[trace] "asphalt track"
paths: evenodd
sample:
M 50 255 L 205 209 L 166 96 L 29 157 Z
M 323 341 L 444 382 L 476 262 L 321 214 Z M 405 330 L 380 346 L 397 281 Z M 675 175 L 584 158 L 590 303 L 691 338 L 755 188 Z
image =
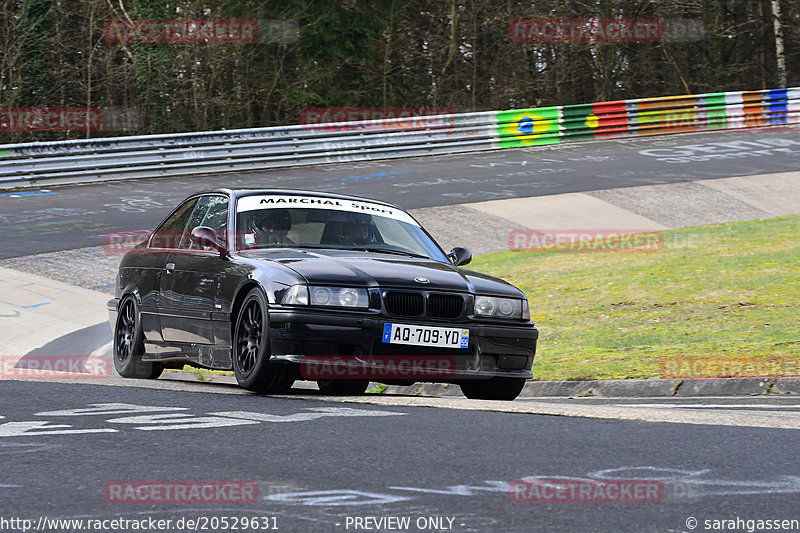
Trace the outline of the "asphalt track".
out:
M 470 203 L 482 201 L 694 181 L 717 178 L 797 171 L 800 152 L 800 128 L 788 127 L 609 140 L 447 156 L 330 165 L 174 179 L 147 179 L 0 193 L 0 259 L 101 245 L 107 232 L 151 229 L 184 198 L 198 191 L 222 187 L 249 187 L 292 188 L 342 193 L 388 201 L 409 209 Z
M 77 519 L 172 519 L 172 526 L 161 531 L 234 531 L 229 527 L 176 527 L 179 518 L 270 517 L 281 531 L 660 531 L 751 531 L 749 520 L 800 519 L 796 504 L 800 488 L 800 469 L 795 454 L 799 409 L 796 398 L 625 400 L 569 399 L 523 399 L 512 402 L 476 402 L 458 398 L 372 397 L 332 399 L 304 389 L 283 397 L 259 397 L 222 383 L 144 382 L 110 379 L 65 383 L 0 380 L 0 531 L 22 530 L 3 519 Z M 800 129 L 770 129 L 613 140 L 456 156 L 349 164 L 172 180 L 144 180 L 7 192 L 0 196 L 0 236 L 2 259 L 100 245 L 106 231 L 152 228 L 178 201 L 198 190 L 224 186 L 265 186 L 332 191 L 389 200 L 411 209 L 473 202 L 795 171 L 800 170 Z M 111 483 L 138 480 L 172 483 L 190 480 L 254 481 L 259 497 L 250 504 L 220 501 L 119 503 L 103 492 Z M 595 486 L 601 480 L 656 482 L 661 490 L 653 501 L 571 501 L 563 497 L 515 502 L 509 495 L 510 484 L 523 478 Z M 85 353 L 108 337 L 100 324 L 74 332 L 38 349 L 37 353 Z M 389 527 L 397 522 L 365 522 L 368 517 L 410 519 L 406 529 Z M 75 531 L 79 528 L 51 525 L 38 531 Z M 734 520 L 727 526 L 705 520 Z
M 218 394 L 72 384 L 0 382 L 1 411 L 14 426 L 0 426 L 0 453 L 3 457 L 0 516 L 29 519 L 36 525 L 42 517 L 66 519 L 195 519 L 202 517 L 271 517 L 281 531 L 481 531 L 514 532 L 556 531 L 645 532 L 690 531 L 687 520 L 710 520 L 798 519 L 796 503 L 800 489 L 800 471 L 795 454 L 796 430 L 602 420 L 467 410 L 334 403 L 313 398 L 265 398 L 247 394 Z M 182 480 L 249 482 L 258 485 L 258 496 L 245 503 L 233 503 L 216 494 L 199 502 L 167 501 L 168 493 L 139 492 L 125 501 L 108 487 L 143 480 L 163 485 Z M 648 498 L 620 501 L 575 501 L 577 493 L 522 492 L 515 502 L 514 482 L 523 479 L 562 484 L 645 483 L 661 487 Z M 355 518 L 407 517 L 413 526 L 401 529 L 353 526 Z M 419 520 L 437 517 L 448 520 L 445 527 L 433 527 Z M 764 401 L 760 409 L 777 409 L 784 404 Z

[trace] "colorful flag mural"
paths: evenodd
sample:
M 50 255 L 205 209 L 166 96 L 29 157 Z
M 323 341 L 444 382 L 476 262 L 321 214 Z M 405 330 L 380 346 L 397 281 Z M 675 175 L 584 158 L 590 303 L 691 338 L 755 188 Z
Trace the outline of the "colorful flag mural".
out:
M 500 138 L 500 148 L 531 146 L 536 145 L 559 144 L 559 126 L 560 118 L 559 107 L 546 107 L 521 110 L 501 111 L 497 113 L 498 131 Z

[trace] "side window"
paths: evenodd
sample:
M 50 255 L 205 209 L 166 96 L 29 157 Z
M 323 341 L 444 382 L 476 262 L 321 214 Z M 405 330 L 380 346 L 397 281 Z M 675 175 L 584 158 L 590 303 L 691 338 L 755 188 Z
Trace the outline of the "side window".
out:
M 197 197 L 184 203 L 176 210 L 169 217 L 154 233 L 149 246 L 151 248 L 177 248 L 179 244 L 182 240 L 191 214 L 198 202 Z
M 179 247 L 183 249 L 198 249 L 202 248 L 191 240 L 191 230 L 198 226 L 205 226 L 209 227 L 215 231 L 217 236 L 217 240 L 221 242 L 225 242 L 225 232 L 227 227 L 228 205 L 227 197 L 214 195 L 201 197 L 190 217 L 184 234 Z
M 226 239 L 226 234 L 228 219 L 228 201 L 227 197 L 215 196 L 211 198 L 208 212 L 204 220 L 202 225 L 210 227 L 216 231 L 218 241 L 224 243 Z

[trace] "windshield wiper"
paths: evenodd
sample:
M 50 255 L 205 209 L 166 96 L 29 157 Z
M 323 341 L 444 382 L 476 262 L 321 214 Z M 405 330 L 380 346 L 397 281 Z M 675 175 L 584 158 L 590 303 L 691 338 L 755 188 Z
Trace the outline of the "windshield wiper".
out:
M 289 244 L 273 245 L 266 247 L 251 248 L 246 250 L 265 250 L 278 248 L 283 249 L 287 248 L 300 250 L 305 249 L 314 249 L 340 251 L 361 251 L 381 253 L 406 256 L 415 258 L 430 259 L 429 256 L 423 255 L 408 251 L 375 247 L 338 247 L 334 245 L 295 243 L 297 244 Z
M 430 257 L 408 251 L 404 251 L 392 249 L 388 249 L 375 247 L 357 247 L 353 248 L 349 248 L 352 250 L 373 252 L 407 256 L 418 258 L 430 259 Z

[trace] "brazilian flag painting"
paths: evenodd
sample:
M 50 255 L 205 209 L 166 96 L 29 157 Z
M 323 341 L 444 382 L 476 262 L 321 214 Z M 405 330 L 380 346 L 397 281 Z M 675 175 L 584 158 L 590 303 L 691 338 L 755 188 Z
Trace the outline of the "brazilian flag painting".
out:
M 581 140 L 592 139 L 594 136 L 594 130 L 598 125 L 599 119 L 594 113 L 593 104 L 579 104 L 575 105 L 567 105 L 562 107 L 562 121 L 565 129 L 564 135 L 569 136 L 569 140 Z
M 499 111 L 497 115 L 499 142 L 500 148 L 523 147 L 559 143 L 559 129 L 560 107 L 545 107 L 521 110 Z

